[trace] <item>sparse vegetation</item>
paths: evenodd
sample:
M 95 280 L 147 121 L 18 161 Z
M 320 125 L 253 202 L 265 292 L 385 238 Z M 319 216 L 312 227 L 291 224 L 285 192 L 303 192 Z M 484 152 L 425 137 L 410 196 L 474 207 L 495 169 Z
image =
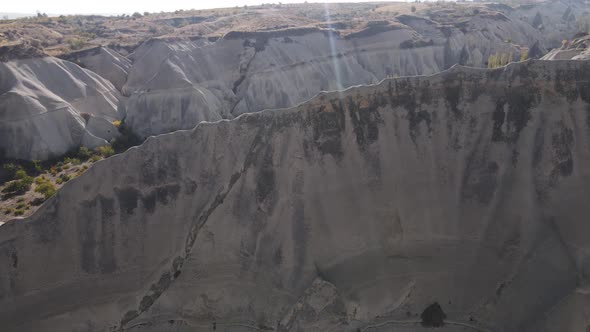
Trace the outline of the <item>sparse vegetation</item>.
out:
M 55 195 L 60 186 L 74 178 L 79 176 L 88 170 L 89 164 L 110 156 L 116 153 L 115 148 L 111 145 L 106 145 L 93 150 L 83 147 L 77 149 L 56 160 L 42 162 L 38 161 L 26 162 L 22 161 L 2 164 L 6 183 L 0 183 L 0 188 L 3 200 L 0 200 L 0 217 L 11 216 L 22 216 L 34 206 L 38 206 L 51 197 Z M 9 198 L 17 196 L 16 201 Z M 28 174 L 34 174 L 39 176 L 33 177 Z
M 7 184 L 2 191 L 4 193 L 8 193 L 18 195 L 24 194 L 26 192 L 30 189 L 33 182 L 33 178 L 29 176 L 25 175 L 25 176 L 17 180 L 12 181 Z
M 18 210 L 27 210 L 30 206 L 26 203 L 24 201 L 19 203 L 14 207 Z
M 13 177 L 15 172 L 19 169 L 18 168 L 15 164 L 11 163 L 9 163 L 3 165 L 3 169 L 9 174 L 9 176 Z
M 524 49 L 521 53 L 520 61 L 524 61 L 528 59 L 528 49 Z
M 102 159 L 100 155 L 95 154 L 91 156 L 89 160 L 91 162 L 96 162 Z
M 92 152 L 86 147 L 80 147 L 78 151 L 77 155 L 79 159 L 84 161 L 89 159 L 92 155 Z
M 81 163 L 80 159 L 76 158 L 73 158 L 67 157 L 64 159 L 64 163 L 68 164 L 69 163 L 75 165 L 77 165 Z
M 513 62 L 513 55 L 512 53 L 508 54 L 504 53 L 495 53 L 497 54 L 493 54 L 488 57 L 488 68 L 492 69 L 501 67 Z
M 62 174 L 56 179 L 56 183 L 58 184 L 62 184 L 68 182 L 70 179 L 71 181 L 72 176 L 68 174 Z
M 25 178 L 27 175 L 26 171 L 21 167 L 14 173 L 14 178 L 15 180 L 19 180 Z
M 107 158 L 115 154 L 115 152 L 112 146 L 110 145 L 104 145 L 106 146 L 101 146 L 97 148 L 96 147 L 96 152 L 101 156 L 105 158 Z
M 44 177 L 38 177 L 35 181 L 36 185 L 35 192 L 39 193 L 43 195 L 45 200 L 51 197 L 55 194 L 57 190 L 54 184 L 50 181 Z
M 37 173 L 41 173 L 42 171 L 42 169 L 41 164 L 39 160 L 34 160 L 32 161 L 33 165 L 34 168 Z
M 80 38 L 71 38 L 73 39 L 69 39 L 67 42 L 71 50 L 79 50 L 83 48 L 86 44 L 86 42 L 84 39 Z

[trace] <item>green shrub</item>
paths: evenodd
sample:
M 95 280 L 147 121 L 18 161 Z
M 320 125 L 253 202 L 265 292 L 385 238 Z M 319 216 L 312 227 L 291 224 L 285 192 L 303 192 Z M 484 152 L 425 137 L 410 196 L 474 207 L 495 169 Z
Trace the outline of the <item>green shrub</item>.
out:
M 86 43 L 86 42 L 84 39 L 80 38 L 71 38 L 73 39 L 69 39 L 67 42 L 69 45 L 71 50 L 78 50 L 84 47 Z
M 111 145 L 116 153 L 121 153 L 133 146 L 136 146 L 142 143 L 142 140 L 129 129 L 126 125 L 124 121 L 122 121 L 118 128 L 121 135 L 112 141 Z
M 87 160 L 92 156 L 92 152 L 86 147 L 80 147 L 77 154 L 81 161 L 82 160 Z
M 22 209 L 18 209 L 14 211 L 14 215 L 17 216 L 19 216 L 24 215 L 25 211 Z
M 523 50 L 521 54 L 520 61 L 524 61 L 528 59 L 528 49 L 524 49 L 526 50 Z
M 66 164 L 70 163 L 76 165 L 81 164 L 80 159 L 76 158 L 72 158 L 66 157 L 64 160 L 64 161 Z
M 495 54 L 491 54 L 488 58 L 488 68 L 492 69 L 502 67 L 512 62 L 513 60 L 513 55 L 512 53 L 508 54 L 504 53 L 500 54 L 501 53 L 497 53 Z
M 35 192 L 39 193 L 43 195 L 45 199 L 47 199 L 51 197 L 56 193 L 56 189 L 54 185 L 50 181 L 46 180 L 36 186 L 35 191 Z
M 3 169 L 7 172 L 12 176 L 14 175 L 14 174 L 18 169 L 18 168 L 15 164 L 9 163 L 3 165 Z
M 26 171 L 24 169 L 20 168 L 15 172 L 14 177 L 15 180 L 19 180 L 25 178 L 27 175 Z
M 25 177 L 11 182 L 2 190 L 3 192 L 8 193 L 23 194 L 29 190 L 33 182 L 34 181 L 32 177 L 28 176 L 25 175 Z
M 21 202 L 19 203 L 15 206 L 17 210 L 19 209 L 23 209 L 23 210 L 27 209 L 27 204 L 25 202 Z
M 4 210 L 4 214 L 7 215 L 11 214 L 15 211 L 11 208 L 5 208 Z
M 93 162 L 95 162 L 101 160 L 101 156 L 99 155 L 93 155 L 90 157 L 90 161 Z
M 41 173 L 43 171 L 39 160 L 33 160 L 32 162 L 35 170 L 37 173 Z
M 62 174 L 56 181 L 57 184 L 60 184 L 68 182 L 72 177 L 68 174 Z
M 106 158 L 111 156 L 114 155 L 115 152 L 112 146 L 108 145 L 104 145 L 106 146 L 101 146 L 96 149 L 97 153 Z

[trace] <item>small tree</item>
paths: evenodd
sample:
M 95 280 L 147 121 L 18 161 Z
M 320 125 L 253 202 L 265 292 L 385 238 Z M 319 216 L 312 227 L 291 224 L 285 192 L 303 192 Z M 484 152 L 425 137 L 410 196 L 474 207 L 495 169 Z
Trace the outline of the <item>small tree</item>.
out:
M 507 58 L 506 53 L 502 53 L 502 56 L 500 56 L 500 65 L 503 66 L 503 65 L 508 63 L 508 56 Z
M 42 177 L 35 179 L 36 186 L 34 191 L 43 195 L 45 200 L 51 197 L 56 193 L 56 189 L 54 185 L 50 181 L 43 177 Z
M 9 163 L 3 165 L 3 168 L 12 178 L 16 172 L 19 168 L 15 164 Z
M 416 12 L 416 7 L 415 6 L 411 6 L 411 12 L 414 13 Z
M 79 159 L 84 160 L 84 161 L 89 159 L 91 157 L 92 153 L 87 147 L 83 147 L 83 146 L 79 148 L 78 154 L 77 154 Z
M 532 25 L 533 27 L 538 29 L 539 28 L 543 25 L 543 22 L 541 14 L 538 12 L 537 12 L 533 20 Z
M 112 146 L 108 145 L 104 145 L 106 146 L 101 146 L 97 148 L 96 147 L 96 152 L 100 155 L 105 158 L 112 156 L 115 152 Z
M 522 50 L 521 54 L 520 61 L 526 61 L 528 58 L 528 49 L 523 49 L 525 50 Z
M 445 325 L 444 321 L 447 317 L 439 304 L 440 303 L 435 302 L 429 306 L 422 312 L 421 316 L 422 322 L 421 321 L 422 326 L 427 327 L 441 327 Z
M 14 181 L 10 182 L 2 191 L 6 193 L 23 194 L 29 190 L 33 182 L 34 181 L 32 177 L 28 176 L 25 175 L 24 177 Z
M 132 15 L 133 18 L 141 18 L 142 16 L 142 14 L 138 12 L 134 12 Z

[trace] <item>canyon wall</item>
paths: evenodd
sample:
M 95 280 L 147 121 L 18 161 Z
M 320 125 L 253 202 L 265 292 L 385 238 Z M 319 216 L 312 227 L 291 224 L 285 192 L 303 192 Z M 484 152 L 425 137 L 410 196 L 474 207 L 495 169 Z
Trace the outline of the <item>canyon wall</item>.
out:
M 81 176 L 70 181 L 32 217 L 10 221 L 0 228 L 0 320 L 7 331 L 241 331 L 260 330 L 293 331 L 420 331 L 429 329 L 428 312 L 446 316 L 444 331 L 581 331 L 588 327 L 590 254 L 587 196 L 590 185 L 590 64 L 582 61 L 529 61 L 494 70 L 455 67 L 437 75 L 389 79 L 375 85 L 322 94 L 294 108 L 245 114 L 234 119 L 201 124 L 194 129 L 150 138 L 141 146 L 97 163 Z

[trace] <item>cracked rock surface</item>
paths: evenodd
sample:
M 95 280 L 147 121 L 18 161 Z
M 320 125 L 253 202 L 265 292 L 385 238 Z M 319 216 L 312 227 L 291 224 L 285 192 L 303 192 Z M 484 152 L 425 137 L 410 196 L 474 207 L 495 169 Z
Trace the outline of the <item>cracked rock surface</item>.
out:
M 143 145 L 97 163 L 81 176 L 72 180 L 32 216 L 0 226 L 0 322 L 6 331 L 348 331 L 427 331 L 445 319 L 438 331 L 581 331 L 587 328 L 589 304 L 588 289 L 590 262 L 588 189 L 590 185 L 590 83 L 590 63 L 581 61 L 530 61 L 495 70 L 456 67 L 436 75 L 393 79 L 375 85 L 322 94 L 295 108 L 254 113 L 148 139 Z
M 126 124 L 142 138 L 181 129 L 191 129 L 202 121 L 214 121 L 224 118 L 232 118 L 241 114 L 269 109 L 292 107 L 311 98 L 321 91 L 333 91 L 361 84 L 374 84 L 387 77 L 434 74 L 457 64 L 479 67 L 485 67 L 490 54 L 512 54 L 517 61 L 524 47 L 537 46 L 541 51 L 546 48 L 545 36 L 526 22 L 516 18 L 511 19 L 498 11 L 493 14 L 477 15 L 470 13 L 465 21 L 452 25 L 439 18 L 439 22 L 416 16 L 402 15 L 396 17 L 396 22 L 377 22 L 356 33 L 344 36 L 328 25 L 326 29 L 312 28 L 292 28 L 279 30 L 250 32 L 231 32 L 215 42 L 204 39 L 185 40 L 181 39 L 152 39 L 142 44 L 130 57 L 134 61 L 122 93 L 130 97 L 126 107 L 127 115 Z

